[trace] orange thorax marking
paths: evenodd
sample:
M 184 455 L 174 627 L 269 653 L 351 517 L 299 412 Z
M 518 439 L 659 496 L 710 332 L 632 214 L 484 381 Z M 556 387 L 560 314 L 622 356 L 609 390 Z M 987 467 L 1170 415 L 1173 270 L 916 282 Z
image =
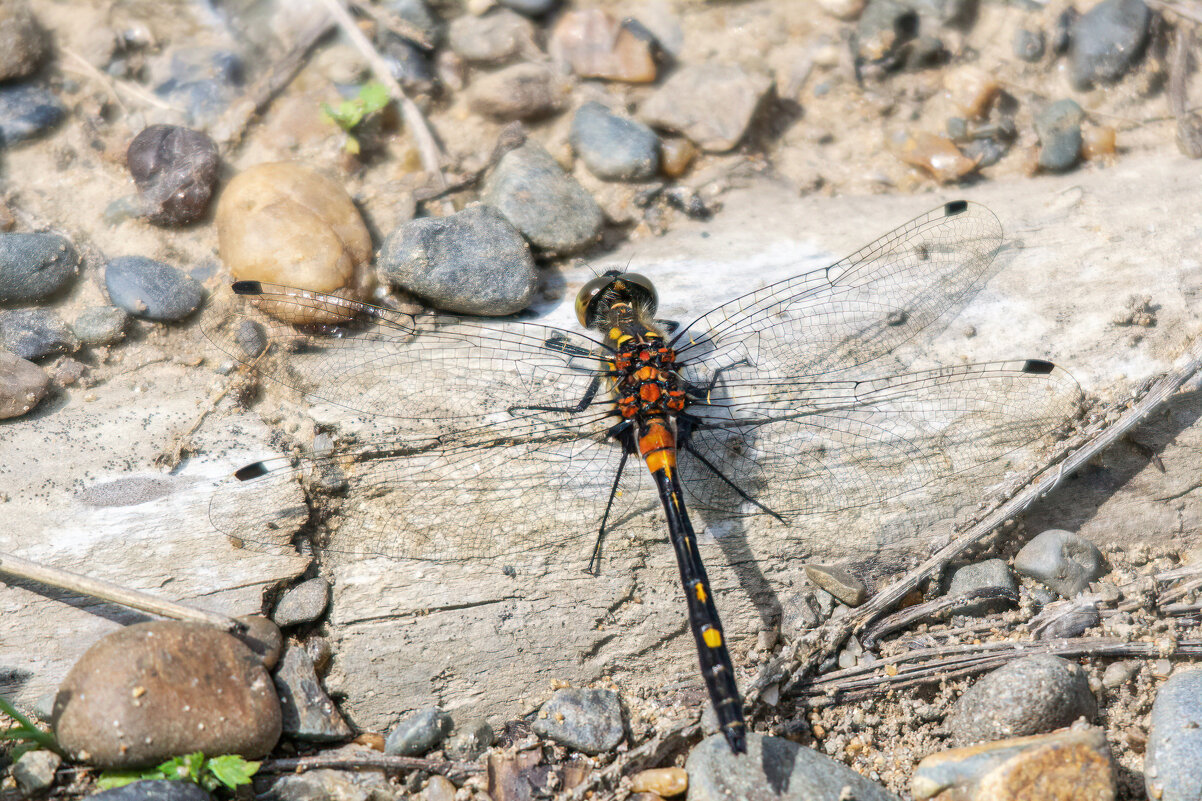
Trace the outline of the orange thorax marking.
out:
M 652 472 L 672 468 L 676 465 L 675 442 L 674 435 L 662 419 L 654 419 L 649 422 L 647 430 L 639 439 L 639 445 L 640 453 Z

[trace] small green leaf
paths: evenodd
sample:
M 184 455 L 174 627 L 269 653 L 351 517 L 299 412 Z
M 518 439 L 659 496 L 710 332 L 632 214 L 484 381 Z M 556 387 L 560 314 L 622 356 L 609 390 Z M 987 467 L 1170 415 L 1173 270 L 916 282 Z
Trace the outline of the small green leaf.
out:
M 381 110 L 389 103 L 390 99 L 388 88 L 379 82 L 372 82 L 361 87 L 359 95 L 365 114 L 371 114 Z
M 350 155 L 358 155 L 361 151 L 359 140 L 352 134 L 348 132 L 346 135 L 346 140 L 344 143 L 344 151 Z
M 250 783 L 253 776 L 258 770 L 260 763 L 249 761 L 238 755 L 224 755 L 210 759 L 207 766 L 210 773 L 222 784 L 231 789 Z
M 97 782 L 98 787 L 103 790 L 118 788 L 134 782 L 150 778 L 160 778 L 156 775 L 146 775 L 152 771 L 129 770 L 108 770 L 101 773 Z

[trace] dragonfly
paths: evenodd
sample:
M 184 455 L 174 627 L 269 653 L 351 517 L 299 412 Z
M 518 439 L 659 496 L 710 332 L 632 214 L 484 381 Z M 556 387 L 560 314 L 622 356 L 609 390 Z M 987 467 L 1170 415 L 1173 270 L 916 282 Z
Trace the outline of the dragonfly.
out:
M 247 280 L 232 283 L 235 307 L 202 326 L 214 345 L 264 375 L 309 396 L 384 423 L 382 434 L 305 456 L 254 462 L 239 469 L 209 508 L 213 525 L 245 542 L 273 525 L 268 512 L 240 498 L 262 486 L 306 479 L 312 491 L 361 500 L 359 518 L 340 546 L 344 554 L 418 560 L 502 563 L 508 558 L 549 549 L 589 550 L 588 571 L 599 571 L 603 540 L 646 499 L 658 499 L 675 555 L 701 672 L 722 733 L 734 753 L 745 752 L 747 727 L 734 667 L 689 510 L 700 510 L 709 522 L 769 515 L 776 537 L 804 542 L 806 516 L 877 507 L 920 489 L 936 494 L 951 475 L 967 474 L 983 489 L 1007 468 L 1005 456 L 1046 436 L 1074 416 L 1080 389 L 1065 369 L 1041 359 L 1015 359 L 909 371 L 897 365 L 898 350 L 942 329 L 986 283 L 1003 240 L 1001 224 L 988 208 L 955 200 L 916 218 L 836 263 L 744 293 L 683 325 L 657 320 L 658 290 L 644 274 L 614 270 L 595 276 L 581 288 L 574 307 L 585 333 L 528 321 L 494 321 L 432 313 L 413 314 L 317 292 Z M 529 498 L 553 496 L 552 525 L 531 526 Z M 403 515 L 371 515 L 372 500 L 388 495 Z

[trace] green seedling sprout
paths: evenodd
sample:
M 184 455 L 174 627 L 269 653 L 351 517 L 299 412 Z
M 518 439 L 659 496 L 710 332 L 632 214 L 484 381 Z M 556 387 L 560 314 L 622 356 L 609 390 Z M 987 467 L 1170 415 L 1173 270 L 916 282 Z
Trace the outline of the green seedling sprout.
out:
M 41 748 L 53 751 L 61 755 L 65 755 L 52 733 L 43 731 L 21 713 L 6 699 L 0 696 L 0 713 L 12 719 L 16 725 L 0 730 L 0 740 L 15 741 L 19 743 L 14 747 L 12 755 L 14 759 L 19 758 L 25 752 Z
M 360 87 L 357 97 L 341 102 L 336 108 L 326 103 L 321 104 L 322 112 L 327 118 L 344 131 L 346 138 L 344 147 L 347 153 L 357 155 L 360 151 L 360 142 L 352 131 L 369 116 L 378 112 L 388 105 L 390 99 L 387 87 L 380 83 L 372 82 Z
M 97 785 L 102 789 L 111 789 L 144 780 L 173 780 L 194 782 L 210 793 L 222 786 L 232 790 L 241 785 L 249 784 L 260 763 L 247 760 L 237 755 L 228 755 L 206 758 L 203 753 L 197 752 L 189 755 L 176 757 L 152 768 L 129 770 L 113 770 L 102 772 Z

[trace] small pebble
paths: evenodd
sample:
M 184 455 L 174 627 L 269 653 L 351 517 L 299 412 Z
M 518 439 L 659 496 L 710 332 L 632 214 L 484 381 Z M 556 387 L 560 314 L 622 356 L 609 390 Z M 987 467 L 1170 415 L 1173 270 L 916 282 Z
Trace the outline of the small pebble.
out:
M 473 719 L 455 725 L 443 748 L 448 759 L 459 761 L 473 761 L 481 755 L 495 742 L 496 736 L 494 731 L 486 719 Z
M 1084 119 L 1084 112 L 1076 102 L 1070 99 L 1063 99 L 1047 106 L 1034 115 L 1034 125 L 1040 141 L 1038 164 L 1040 168 L 1051 171 L 1063 171 L 1071 168 L 1078 162 L 1083 142 L 1081 124 Z
M 529 142 L 504 154 L 486 181 L 482 194 L 483 202 L 498 209 L 519 232 L 534 246 L 550 253 L 568 255 L 582 250 L 598 240 L 603 222 L 602 211 L 595 201 L 577 181 L 565 174 L 553 157 L 537 143 Z
M 34 409 L 44 396 L 49 385 L 49 376 L 41 367 L 0 348 L 0 420 L 21 416 Z
M 192 277 L 171 266 L 155 260 L 139 256 L 122 256 L 110 260 L 105 269 L 105 283 L 111 302 L 136 316 L 157 321 L 176 321 L 186 318 L 198 308 L 204 299 L 203 286 Z
M 1052 52 L 1057 56 L 1065 54 L 1071 45 L 1073 28 L 1080 16 L 1074 5 L 1070 5 L 1057 16 L 1052 32 L 1051 41 Z
M 993 74 L 981 68 L 970 65 L 947 71 L 943 78 L 943 86 L 952 100 L 966 117 L 974 119 L 982 119 L 988 116 L 989 112 L 1002 89 Z
M 1116 797 L 1115 768 L 1103 729 L 1094 727 L 1075 728 L 1044 735 L 1009 739 L 938 752 L 922 759 L 911 778 L 911 792 L 915 800 L 940 799 L 963 801 L 1052 801 L 1113 801 Z
M 1017 594 L 1018 588 L 1015 580 L 1004 560 L 998 559 L 990 559 L 960 567 L 953 572 L 946 592 L 947 596 L 955 596 L 976 590 L 989 589 L 1009 591 Z M 977 600 L 955 610 L 956 614 L 975 616 L 986 615 L 1009 607 L 1013 604 L 1002 598 Z
M 130 318 L 126 310 L 113 306 L 95 306 L 84 309 L 71 326 L 73 331 L 82 344 L 90 346 L 103 346 L 116 344 L 124 338 L 126 327 Z
M 1079 600 L 1050 603 L 1031 623 L 1032 630 L 1037 630 L 1039 639 L 1052 639 L 1076 637 L 1100 623 L 1100 614 L 1096 603 Z
M 429 779 L 426 786 L 423 790 L 421 796 L 421 801 L 455 801 L 456 791 L 457 789 L 454 784 L 444 777 L 435 773 Z
M 431 10 L 426 0 L 386 0 L 382 5 L 390 12 L 411 25 L 421 32 L 431 44 L 437 45 L 442 36 L 444 26 L 441 19 Z
M 869 0 L 859 17 L 854 41 L 856 46 L 855 55 L 857 61 L 881 71 L 890 71 L 902 66 L 913 49 L 910 45 L 918 35 L 920 27 L 920 17 L 912 4 L 895 0 Z
M 1042 532 L 1025 545 L 1014 558 L 1014 570 L 1020 574 L 1035 579 L 1066 598 L 1072 598 L 1088 588 L 1089 584 L 1100 578 L 1105 573 L 1105 561 L 1100 551 L 1092 543 L 1068 531 L 1053 529 Z
M 806 575 L 814 584 L 828 592 L 840 601 L 852 607 L 860 606 L 867 598 L 867 588 L 863 581 L 846 569 L 836 565 L 808 564 L 804 567 Z
M 793 642 L 801 635 L 819 625 L 822 621 L 808 593 L 800 592 L 795 592 L 787 595 L 781 599 L 781 620 L 780 624 L 781 634 L 788 642 Z
M 1116 661 L 1107 666 L 1102 677 L 1102 685 L 1108 689 L 1115 689 L 1129 682 L 1140 671 L 1140 666 L 1137 662 L 1129 661 Z
M 1042 58 L 1045 52 L 1046 44 L 1044 33 L 1039 30 L 1030 30 L 1021 28 L 1016 31 L 1013 47 L 1014 56 L 1026 62 L 1037 62 Z
M 387 31 L 384 36 L 381 53 L 393 77 L 398 80 L 406 91 L 429 94 L 434 90 L 434 70 L 431 64 L 430 56 L 425 49 L 409 40 Z
M 62 353 L 73 352 L 79 348 L 79 342 L 68 326 L 52 312 L 42 309 L 19 309 L 0 312 L 0 347 L 25 360 L 35 360 Z
M 51 750 L 35 750 L 24 753 L 11 767 L 11 776 L 16 782 L 22 794 L 27 797 L 39 794 L 51 787 L 57 770 L 63 759 Z M 0 27 L 0 34 L 4 33 Z
M 524 309 L 532 299 L 537 285 L 538 275 L 529 246 L 500 212 L 490 206 L 479 204 L 447 217 L 429 217 L 409 221 L 389 235 L 381 249 L 377 267 L 390 282 L 420 297 L 436 308 L 459 313 L 482 315 L 508 315 Z
M 381 771 L 366 770 L 360 771 L 332 769 L 317 769 L 282 776 L 276 779 L 261 797 L 273 801 L 392 801 L 399 798 L 396 786 L 391 784 Z
M 225 49 L 206 47 L 180 47 L 161 56 L 167 63 L 167 77 L 154 88 L 155 93 L 172 103 L 185 109 L 190 124 L 199 128 L 205 128 L 217 121 L 230 104 L 241 95 L 244 73 L 242 58 L 237 53 Z
M 527 18 L 508 9 L 500 8 L 480 16 L 465 14 L 452 21 L 448 29 L 448 44 L 453 51 L 468 63 L 500 64 L 520 56 L 534 57 L 539 52 L 535 42 L 536 28 Z
M 771 82 L 764 76 L 748 74 L 741 67 L 707 63 L 681 67 L 643 103 L 639 110 L 639 118 L 653 127 L 677 132 L 687 137 L 704 151 L 723 152 L 734 148 L 744 136 L 758 107 L 770 88 Z
M 893 151 L 898 158 L 904 162 L 922 169 L 941 183 L 951 183 L 957 181 L 974 172 L 978 166 L 977 162 L 965 156 L 949 138 L 925 132 L 918 132 L 913 134 L 902 134 L 893 138 Z
M 47 51 L 47 37 L 31 11 L 28 3 L 23 0 L 8 0 L 0 6 L 0 82 L 29 76 L 36 71 Z
M 1190 670 L 1173 675 L 1158 689 L 1149 719 L 1149 730 L 1144 762 L 1144 778 L 1148 797 L 1160 801 L 1197 801 L 1202 783 L 1202 670 Z
M 76 278 L 81 260 L 71 242 L 63 236 L 51 233 L 0 233 L 0 303 L 30 303 L 44 301 L 52 297 Z
M 235 280 L 255 280 L 322 292 L 354 300 L 366 300 L 374 285 L 371 237 L 355 205 L 341 184 L 304 165 L 291 162 L 264 163 L 245 169 L 229 182 L 217 203 L 216 220 L 220 256 Z M 282 304 L 260 303 L 259 308 L 287 322 L 302 322 L 295 308 Z M 317 320 L 311 312 L 304 316 L 304 322 L 333 323 L 345 319 L 332 313 Z
M 112 789 L 102 791 L 87 797 L 96 801 L 212 801 L 212 797 L 196 783 L 190 781 L 168 780 L 141 780 Z
M 557 691 L 540 709 L 532 727 L 537 734 L 584 753 L 595 754 L 615 748 L 624 736 L 623 715 L 619 696 L 610 690 L 568 688 Z
M 41 87 L 27 84 L 0 86 L 0 144 L 9 145 L 36 137 L 59 123 L 65 115 L 65 109 L 51 92 Z
M 658 77 L 654 56 L 655 42 L 653 34 L 632 18 L 620 19 L 599 7 L 566 12 L 559 19 L 552 30 L 548 44 L 548 52 L 554 62 L 566 65 L 580 78 L 597 78 L 630 83 L 650 83 Z
M 1091 722 L 1096 715 L 1097 705 L 1084 670 L 1078 665 L 1056 656 L 1036 655 L 1016 660 L 981 677 L 957 701 L 946 722 L 953 744 L 958 745 L 1043 733 L 1067 726 L 1081 717 Z
M 308 742 L 335 742 L 349 739 L 353 736 L 353 732 L 321 685 L 310 657 L 302 647 L 291 645 L 285 647 L 281 661 L 273 676 L 282 714 L 282 732 L 291 737 Z
M 452 718 L 440 709 L 432 706 L 421 709 L 411 714 L 399 722 L 388 735 L 385 745 L 385 753 L 390 755 L 419 756 L 429 751 L 439 744 L 452 731 Z
M 780 801 L 784 799 L 791 801 L 898 801 L 897 796 L 843 764 L 814 750 L 781 738 L 748 733 L 746 755 L 734 755 L 722 734 L 709 736 L 690 751 L 685 767 L 689 779 L 688 801 Z
M 663 173 L 671 178 L 679 178 L 687 171 L 697 153 L 696 147 L 687 139 L 679 137 L 662 137 L 660 141 L 660 162 Z
M 1074 88 L 1085 90 L 1098 83 L 1111 83 L 1120 79 L 1142 56 L 1147 42 L 1152 15 L 1144 0 L 1103 0 L 1081 15 L 1072 26 L 1070 54 L 1070 72 Z
M 567 101 L 569 86 L 565 78 L 546 65 L 538 63 L 521 63 L 484 75 L 473 82 L 468 91 L 469 105 L 474 112 L 501 120 L 528 120 L 547 116 L 560 109 Z
M 653 793 L 662 797 L 670 797 L 682 794 L 688 789 L 688 774 L 683 768 L 675 767 L 642 770 L 631 777 L 630 790 L 635 793 L 644 792 Z
M 179 126 L 153 125 L 142 130 L 131 142 L 127 151 L 127 164 L 143 202 L 145 216 L 152 223 L 170 226 L 182 225 L 199 219 L 206 211 L 216 183 L 220 160 L 215 142 L 204 133 Z
M 1171 660 L 1165 659 L 1158 659 L 1152 661 L 1150 665 L 1150 672 L 1153 677 L 1159 679 L 1167 679 L 1172 675 L 1173 669 L 1173 664 Z
M 267 340 L 266 333 L 262 325 L 255 321 L 247 319 L 241 322 L 235 334 L 235 340 L 244 355 L 250 358 L 254 358 L 260 355 L 267 347 Z
M 998 162 L 1009 150 L 1010 145 L 1007 141 L 990 138 L 978 138 L 970 141 L 960 149 L 964 157 L 974 162 L 977 170 L 992 166 Z
M 1108 159 L 1114 157 L 1117 151 L 1117 134 L 1116 129 L 1110 126 L 1096 126 L 1087 124 L 1082 126 L 1083 141 L 1081 155 L 1087 160 Z
M 259 659 L 266 669 L 271 670 L 277 664 L 283 648 L 283 636 L 278 626 L 265 616 L 256 614 L 242 616 L 236 619 L 246 627 L 235 635 Z
M 589 102 L 577 110 L 571 125 L 570 138 L 573 149 L 594 175 L 605 180 L 626 181 L 643 181 L 651 179 L 659 169 L 659 140 L 655 133 L 644 124 L 613 112 L 598 102 Z
M 498 0 L 499 4 L 503 6 L 528 16 L 539 16 L 550 12 L 559 6 L 559 0 Z
M 864 8 L 865 0 L 818 0 L 819 7 L 828 14 L 840 20 L 853 20 L 859 17 Z
M 330 585 L 323 578 L 317 577 L 303 582 L 287 590 L 277 604 L 272 617 L 273 621 L 281 628 L 314 621 L 324 613 L 329 600 Z

